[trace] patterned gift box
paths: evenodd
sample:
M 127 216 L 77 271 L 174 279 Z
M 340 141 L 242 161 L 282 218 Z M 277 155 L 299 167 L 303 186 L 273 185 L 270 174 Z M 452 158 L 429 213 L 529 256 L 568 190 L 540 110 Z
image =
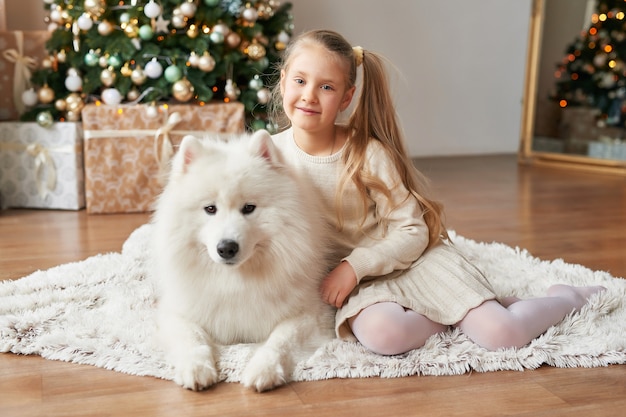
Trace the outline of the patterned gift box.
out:
M 34 122 L 0 122 L 0 188 L 1 204 L 3 208 L 10 207 L 41 208 L 76 210 L 85 207 L 83 159 L 83 147 L 82 127 L 79 123 L 65 122 L 53 123 L 51 127 L 45 128 Z
M 148 105 L 103 105 L 87 104 L 81 112 L 85 142 L 85 177 L 86 205 L 88 213 L 148 212 L 152 210 L 154 201 L 162 189 L 165 172 L 175 148 L 186 134 L 193 134 L 200 137 L 209 132 L 227 134 L 243 132 L 245 119 L 244 106 L 240 103 L 210 103 L 202 105 L 173 104 L 156 107 Z
M 0 120 L 18 120 L 24 109 L 22 98 L 22 93 L 31 86 L 30 79 L 32 70 L 36 69 L 40 61 L 48 55 L 44 45 L 51 35 L 49 31 L 9 31 L 0 33 Z
M 607 139 L 609 140 L 603 140 L 590 142 L 588 154 L 591 157 L 603 159 L 626 160 L 626 141 Z

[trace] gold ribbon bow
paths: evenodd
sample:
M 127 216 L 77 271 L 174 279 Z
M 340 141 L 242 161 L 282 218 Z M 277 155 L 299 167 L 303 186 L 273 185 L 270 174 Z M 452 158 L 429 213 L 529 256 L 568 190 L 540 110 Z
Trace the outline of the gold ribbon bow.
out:
M 3 51 L 3 57 L 8 61 L 14 63 L 14 78 L 13 99 L 15 107 L 20 116 L 25 111 L 25 107 L 22 98 L 22 93 L 31 87 L 30 79 L 31 77 L 31 70 L 35 69 L 37 65 L 36 59 L 23 55 L 23 32 L 16 30 L 15 35 L 17 48 Z
M 154 151 L 155 157 L 159 166 L 159 173 L 162 175 L 167 172 L 169 162 L 174 154 L 174 149 L 170 138 L 170 134 L 178 123 L 182 120 L 180 113 L 176 112 L 170 114 L 165 124 L 156 131 L 154 143 Z M 160 151 L 159 150 L 159 139 L 162 134 L 163 138 L 161 142 Z
M 33 143 L 26 147 L 26 152 L 34 158 L 36 182 L 40 197 L 44 200 L 48 193 L 48 192 L 54 190 L 56 186 L 57 175 L 56 174 L 56 167 L 53 160 L 50 155 L 48 149 L 37 143 Z M 48 175 L 44 178 L 44 172 Z

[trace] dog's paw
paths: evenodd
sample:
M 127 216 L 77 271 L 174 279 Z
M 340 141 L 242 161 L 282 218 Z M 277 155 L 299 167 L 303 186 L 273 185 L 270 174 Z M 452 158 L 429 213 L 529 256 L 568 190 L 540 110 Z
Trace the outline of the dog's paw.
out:
M 255 353 L 245 368 L 242 375 L 241 382 L 244 386 L 254 389 L 259 392 L 270 390 L 284 384 L 286 381 L 285 369 L 281 363 L 281 358 L 279 354 L 273 350 L 269 349 L 265 349 L 262 347 Z
M 202 345 L 194 348 L 185 355 L 185 357 L 178 360 L 175 366 L 175 373 L 174 382 L 187 389 L 198 391 L 205 389 L 219 381 L 219 373 L 217 370 L 215 361 L 210 346 Z

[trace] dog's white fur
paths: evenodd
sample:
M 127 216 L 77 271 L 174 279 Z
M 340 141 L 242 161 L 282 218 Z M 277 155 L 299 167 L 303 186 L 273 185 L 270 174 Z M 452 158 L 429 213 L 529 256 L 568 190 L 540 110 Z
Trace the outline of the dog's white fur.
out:
M 160 337 L 175 372 L 175 382 L 191 390 L 204 389 L 219 381 L 218 344 L 259 343 L 241 377 L 241 383 L 260 392 L 276 387 L 288 381 L 296 363 L 332 337 L 332 310 L 320 300 L 319 285 L 326 272 L 324 225 L 310 190 L 299 176 L 281 163 L 280 155 L 267 132 L 261 130 L 253 135 L 232 138 L 226 141 L 185 137 L 173 162 L 168 182 L 157 203 L 154 219 L 155 272 L 157 279 Z

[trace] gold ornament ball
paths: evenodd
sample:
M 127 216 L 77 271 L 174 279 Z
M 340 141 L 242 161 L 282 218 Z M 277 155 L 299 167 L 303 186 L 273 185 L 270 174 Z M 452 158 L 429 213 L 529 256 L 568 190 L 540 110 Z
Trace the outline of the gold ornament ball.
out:
M 59 99 L 55 101 L 55 108 L 59 111 L 65 111 L 67 106 L 66 101 L 63 99 Z
M 105 0 L 84 0 L 84 10 L 88 13 L 97 17 L 103 14 L 105 10 L 106 2 Z
M 228 47 L 233 48 L 233 49 L 238 47 L 239 46 L 241 42 L 241 38 L 239 34 L 235 32 L 230 32 L 226 37 L 226 43 Z
M 129 77 L 132 75 L 132 71 L 127 62 L 120 70 L 120 73 L 125 77 Z
M 134 101 L 138 99 L 140 95 L 139 89 L 133 88 L 127 93 L 127 96 L 126 96 L 129 101 Z
M 191 39 L 195 39 L 200 33 L 200 31 L 197 25 L 193 24 L 191 25 L 190 25 L 186 33 L 189 38 Z
M 141 85 L 146 82 L 147 77 L 145 73 L 141 67 L 136 67 L 131 73 L 130 78 L 131 76 L 131 81 L 136 85 Z
M 185 78 L 173 83 L 172 90 L 172 94 L 176 100 L 182 102 L 186 102 L 192 99 L 194 95 L 195 91 L 193 85 Z
M 247 54 L 251 59 L 255 60 L 259 60 L 264 57 L 265 57 L 266 53 L 266 50 L 264 46 L 256 42 L 252 42 L 247 48 Z
M 66 113 L 66 117 L 67 121 L 74 122 L 76 122 L 80 120 L 80 115 L 81 115 L 80 111 L 68 110 Z
M 83 100 L 80 95 L 76 93 L 72 93 L 67 96 L 65 100 L 67 112 L 72 112 L 80 114 L 80 112 L 84 106 L 84 104 Z
M 122 26 L 123 30 L 127 37 L 131 38 L 135 38 L 138 37 L 139 31 L 138 23 L 137 19 L 133 19 L 128 23 Z
M 54 89 L 50 88 L 47 84 L 40 88 L 37 93 L 37 97 L 39 102 L 45 104 L 51 103 L 54 100 L 55 96 Z
M 102 70 L 102 71 L 100 75 L 100 80 L 104 86 L 108 87 L 112 86 L 115 81 L 116 77 L 115 73 L 111 70 L 107 68 L 107 69 Z

